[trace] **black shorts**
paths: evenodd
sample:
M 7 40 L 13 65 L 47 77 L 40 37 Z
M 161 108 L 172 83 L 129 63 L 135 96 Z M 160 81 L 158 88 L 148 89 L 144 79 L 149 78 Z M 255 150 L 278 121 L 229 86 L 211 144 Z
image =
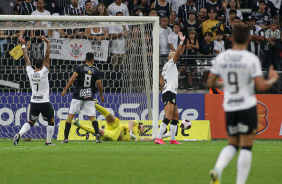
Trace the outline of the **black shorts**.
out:
M 177 105 L 176 102 L 176 94 L 171 92 L 172 91 L 168 91 L 163 94 L 162 95 L 162 100 L 164 104 L 164 106 L 166 106 L 168 102 L 172 104 Z
M 33 103 L 31 102 L 30 106 L 30 110 L 29 117 L 31 121 L 35 121 L 38 120 L 39 115 L 41 112 L 43 119 L 43 120 L 48 121 L 50 121 L 54 116 L 54 111 L 50 103 L 51 102 L 41 103 Z
M 229 136 L 236 136 L 240 134 L 250 134 L 257 133 L 257 125 L 258 127 L 257 118 L 257 110 L 255 105 L 254 107 L 253 107 L 249 109 L 231 112 L 226 112 L 226 128 Z

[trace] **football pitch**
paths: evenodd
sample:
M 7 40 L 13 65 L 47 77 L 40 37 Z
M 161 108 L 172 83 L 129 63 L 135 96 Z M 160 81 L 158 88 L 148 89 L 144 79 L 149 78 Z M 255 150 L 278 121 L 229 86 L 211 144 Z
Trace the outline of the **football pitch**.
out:
M 92 141 L 71 141 L 67 144 L 62 144 L 58 141 L 52 141 L 57 146 L 44 146 L 44 140 L 33 140 L 29 142 L 20 141 L 18 146 L 13 146 L 11 140 L 0 140 L 0 184 L 7 184 L 89 184 L 130 184 L 178 184 L 182 183 L 195 184 L 209 184 L 209 170 L 213 168 L 220 151 L 227 144 L 227 140 L 218 140 L 206 142 L 182 142 L 184 145 L 169 145 L 167 141 L 165 145 L 156 145 L 152 142 L 104 142 L 101 144 L 97 144 Z M 282 167 L 282 140 L 255 140 L 253 148 L 252 167 L 247 184 L 275 184 L 282 183 L 281 175 Z M 223 184 L 234 184 L 236 179 L 236 161 L 238 156 L 238 152 L 223 173 Z

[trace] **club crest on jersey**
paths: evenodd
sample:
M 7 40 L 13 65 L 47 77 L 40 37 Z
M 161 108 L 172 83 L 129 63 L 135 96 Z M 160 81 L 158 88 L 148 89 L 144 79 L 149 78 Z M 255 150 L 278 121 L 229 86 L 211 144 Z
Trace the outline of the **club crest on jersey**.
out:
M 70 42 L 71 50 L 70 55 L 74 58 L 78 58 L 82 56 L 82 52 L 81 49 L 83 45 L 83 43 L 78 41 L 77 39 L 75 40 L 74 40 Z

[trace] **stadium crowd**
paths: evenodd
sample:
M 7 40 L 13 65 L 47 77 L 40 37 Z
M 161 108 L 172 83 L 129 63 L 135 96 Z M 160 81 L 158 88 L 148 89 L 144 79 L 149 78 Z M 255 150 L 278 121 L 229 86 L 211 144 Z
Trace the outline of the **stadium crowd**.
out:
M 197 65 L 196 60 L 188 58 L 192 55 L 214 56 L 227 49 L 232 47 L 232 32 L 234 24 L 245 24 L 250 28 L 249 45 L 248 50 L 256 54 L 261 58 L 262 66 L 265 70 L 273 63 L 275 70 L 282 71 L 282 40 L 281 33 L 282 29 L 281 24 L 282 4 L 280 0 L 171 0 L 83 0 L 0 0 L 0 14 L 13 15 L 47 15 L 51 16 L 67 15 L 90 16 L 160 16 L 160 55 L 167 55 L 170 51 L 175 51 L 179 42 L 178 32 L 182 32 L 186 37 L 181 54 L 188 57 L 179 62 L 185 65 Z M 43 51 L 41 37 L 46 36 L 50 38 L 85 38 L 97 40 L 105 39 L 116 40 L 117 47 L 112 47 L 109 51 L 109 55 L 113 64 L 112 69 L 118 71 L 121 69 L 125 59 L 126 48 L 122 38 L 126 36 L 127 27 L 123 26 L 115 29 L 106 28 L 78 29 L 61 29 L 45 31 L 36 30 L 30 31 L 18 31 L 12 30 L 0 31 L 0 58 L 7 57 L 5 51 L 10 49 L 3 46 L 17 42 L 17 36 L 21 34 L 25 37 L 28 43 L 38 43 L 33 50 Z M 179 73 L 188 77 L 189 86 L 192 85 L 191 73 L 196 69 L 192 67 L 179 66 Z M 40 52 L 35 52 L 35 56 L 40 56 Z M 29 50 L 32 44 L 27 44 Z

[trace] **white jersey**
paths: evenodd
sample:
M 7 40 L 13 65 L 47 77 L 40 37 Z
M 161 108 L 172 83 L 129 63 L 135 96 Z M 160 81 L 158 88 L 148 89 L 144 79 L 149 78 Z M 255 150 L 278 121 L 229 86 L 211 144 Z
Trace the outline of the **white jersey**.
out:
M 49 102 L 49 85 L 48 76 L 49 70 L 44 66 L 41 71 L 35 72 L 35 71 L 31 66 L 27 66 L 26 69 L 30 82 L 32 93 L 31 102 L 36 103 L 42 103 Z
M 162 76 L 164 77 L 165 85 L 163 89 L 162 93 L 169 91 L 173 93 L 177 94 L 178 82 L 178 72 L 177 68 L 176 63 L 175 64 L 173 58 L 166 63 L 165 64 L 162 71 Z
M 230 49 L 221 53 L 215 58 L 215 62 L 211 69 L 211 73 L 222 76 L 223 81 L 223 85 L 225 89 L 224 94 L 224 98 L 223 107 L 226 112 L 242 110 L 248 109 L 256 105 L 257 101 L 255 95 L 255 88 L 253 79 L 257 77 L 262 76 L 262 71 L 260 61 L 258 57 L 254 54 L 246 50 L 236 50 Z

